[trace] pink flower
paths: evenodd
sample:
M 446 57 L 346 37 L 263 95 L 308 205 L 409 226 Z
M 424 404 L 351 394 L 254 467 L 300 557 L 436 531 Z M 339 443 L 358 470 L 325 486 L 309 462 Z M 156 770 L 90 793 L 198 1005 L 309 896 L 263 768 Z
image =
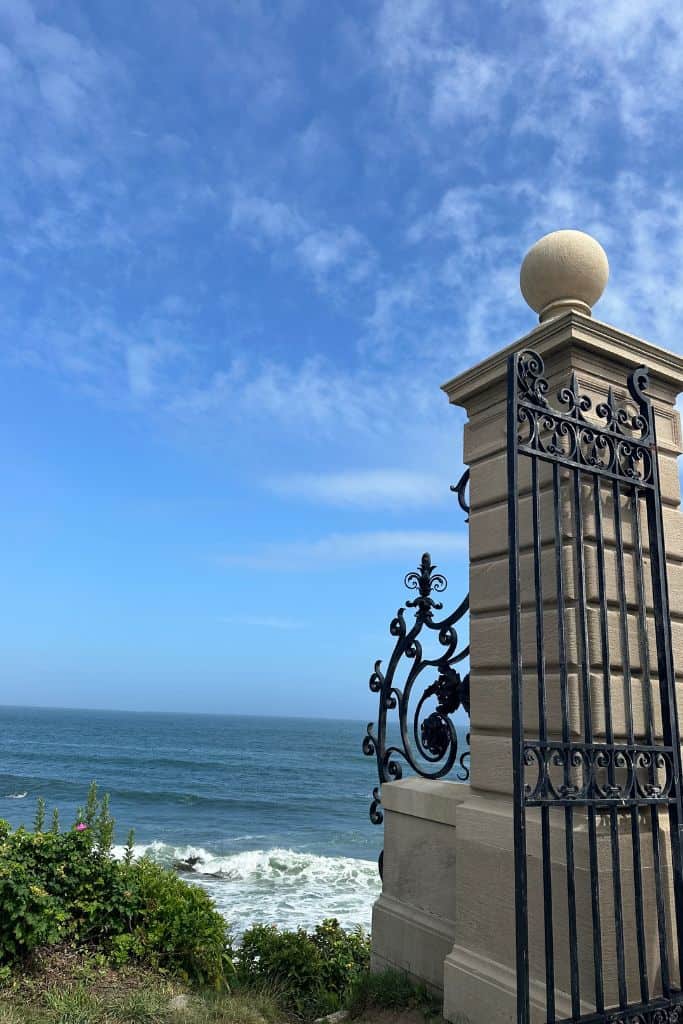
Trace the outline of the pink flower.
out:
M 81 832 L 85 831 L 88 827 L 86 823 L 82 822 L 80 822 L 75 826 L 75 830 Z

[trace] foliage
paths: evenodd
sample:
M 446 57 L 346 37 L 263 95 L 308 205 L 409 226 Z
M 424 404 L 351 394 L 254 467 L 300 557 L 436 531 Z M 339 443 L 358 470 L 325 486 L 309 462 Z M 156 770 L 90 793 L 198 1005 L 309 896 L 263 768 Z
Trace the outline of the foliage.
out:
M 63 946 L 41 951 L 31 970 L 16 971 L 12 984 L 0 989 L 0 1024 L 137 1024 L 280 1024 L 284 1016 L 273 998 L 261 992 L 220 993 L 210 989 L 186 991 L 185 987 L 165 974 L 149 967 L 131 966 L 115 969 L 103 962 L 101 956 L 84 950 L 77 951 Z
M 187 980 L 219 987 L 225 986 L 232 968 L 232 951 L 227 923 L 204 890 L 187 884 L 172 872 L 144 858 L 132 864 L 116 864 L 127 885 L 128 919 L 113 938 L 111 945 L 114 960 L 124 963 L 133 956 L 154 966 L 167 969 Z
M 134 834 L 130 832 L 122 860 L 113 858 L 114 824 L 107 796 L 100 797 L 94 782 L 70 830 L 61 832 L 56 811 L 50 829 L 45 831 L 46 809 L 43 800 L 38 801 L 33 831 L 0 823 L 0 982 L 11 982 L 12 969 L 27 964 L 36 951 L 87 949 L 93 971 L 136 965 L 223 993 L 232 988 L 244 1003 L 232 1002 L 235 1017 L 226 1017 L 224 996 L 202 1004 L 205 1021 L 263 1021 L 276 1000 L 282 1011 L 309 1020 L 341 1008 L 369 969 L 370 941 L 360 929 L 346 932 L 334 918 L 324 921 L 310 933 L 257 925 L 245 933 L 241 946 L 234 952 L 227 924 L 205 891 L 146 858 L 134 859 Z M 42 994 L 42 1019 L 64 1024 L 98 1020 L 101 1008 L 87 976 Z M 139 1021 L 167 1018 L 138 992 L 109 1019 Z M 247 1007 L 262 999 L 261 1008 L 248 1015 Z
M 282 1018 L 277 1004 L 265 997 L 258 995 L 225 995 L 216 998 L 206 994 L 194 994 L 181 1006 L 175 1007 L 169 994 L 161 985 L 114 996 L 90 993 L 84 985 L 67 985 L 52 988 L 32 1003 L 0 1002 L 0 1024 L 277 1024 Z
M 295 931 L 281 931 L 275 926 L 255 925 L 245 933 L 236 956 L 237 977 L 241 984 L 255 986 L 270 986 L 276 991 L 284 1010 L 305 1018 L 318 1017 L 340 1008 L 353 982 L 369 967 L 369 940 L 359 928 L 349 932 L 344 931 L 335 919 L 327 919 L 310 934 L 302 929 Z
M 424 985 L 415 985 L 405 973 L 392 969 L 377 973 L 366 972 L 357 976 L 349 988 L 346 999 L 346 1007 L 351 1017 L 357 1017 L 373 1010 L 389 1010 L 420 1009 L 425 1017 L 440 1017 L 440 1004 Z
M 44 832 L 45 804 L 39 801 L 32 833 L 22 827 L 13 831 L 6 822 L 0 822 L 0 965 L 0 977 L 13 965 L 26 961 L 35 949 L 65 941 L 92 947 L 119 964 L 138 960 L 167 970 L 187 980 L 219 987 L 224 986 L 232 967 L 232 952 L 227 924 L 205 892 L 180 880 L 175 873 L 144 859 L 132 861 L 133 834 L 128 835 L 128 854 L 122 862 L 113 858 L 114 821 L 110 813 L 108 797 L 99 798 L 94 782 L 71 830 L 60 833 L 55 815 L 51 831 Z

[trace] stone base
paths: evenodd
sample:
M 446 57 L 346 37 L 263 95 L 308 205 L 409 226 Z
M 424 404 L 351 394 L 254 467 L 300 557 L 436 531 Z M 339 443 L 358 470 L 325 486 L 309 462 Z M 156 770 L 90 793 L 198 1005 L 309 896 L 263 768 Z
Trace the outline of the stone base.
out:
M 433 991 L 440 993 L 443 988 L 443 963 L 453 946 L 453 923 L 441 921 L 431 914 L 406 905 L 390 896 L 382 895 L 373 907 L 371 970 L 375 972 L 390 969 L 405 971 L 413 980 L 424 984 Z
M 412 778 L 386 784 L 381 788 L 385 818 L 385 842 L 383 892 L 373 909 L 372 942 L 372 970 L 377 971 L 390 968 L 405 971 L 415 980 L 438 992 L 443 989 L 443 964 L 453 945 L 456 927 L 455 841 L 456 809 L 467 796 L 470 787 L 457 783 Z
M 507 965 L 496 962 L 462 947 L 455 946 L 444 962 L 444 1002 L 443 1015 L 445 1019 L 460 1024 L 484 1024 L 517 1024 L 516 985 L 516 972 Z M 547 1019 L 544 988 L 532 981 L 530 985 L 530 1024 L 546 1024 Z M 563 1018 L 572 1016 L 569 1000 L 561 999 L 557 1005 L 557 1017 Z
M 461 947 L 455 946 L 444 962 L 444 1019 L 451 1021 L 483 1021 L 516 1023 L 516 974 L 506 966 L 487 959 Z

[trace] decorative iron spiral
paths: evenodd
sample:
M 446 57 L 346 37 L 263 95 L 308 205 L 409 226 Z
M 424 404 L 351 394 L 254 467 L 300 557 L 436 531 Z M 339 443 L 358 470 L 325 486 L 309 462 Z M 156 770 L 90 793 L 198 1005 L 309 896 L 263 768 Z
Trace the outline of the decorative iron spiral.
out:
M 457 626 L 469 611 L 469 597 L 464 598 L 454 612 L 440 619 L 434 617 L 444 606 L 432 595 L 444 593 L 448 581 L 437 569 L 428 553 L 424 553 L 417 569 L 406 574 L 404 582 L 408 590 L 417 591 L 417 596 L 399 608 L 389 627 L 390 634 L 396 641 L 385 671 L 380 660 L 376 661 L 369 682 L 370 691 L 378 695 L 378 720 L 368 724 L 362 747 L 363 753 L 376 759 L 379 783 L 373 791 L 369 817 L 374 824 L 382 824 L 381 787 L 383 783 L 401 779 L 404 766 L 419 776 L 431 779 L 443 778 L 455 769 L 455 779 L 465 782 L 469 777 L 469 733 L 466 739 L 466 748 L 461 747 L 452 715 L 460 708 L 470 715 L 469 674 L 461 675 L 457 667 L 469 657 L 469 645 L 460 643 Z M 469 511 L 464 496 L 469 474 L 468 470 L 453 488 L 463 509 Z M 434 657 L 427 657 L 423 649 L 424 640 L 433 634 L 440 649 Z M 414 609 L 414 622 L 410 627 L 405 618 L 407 608 Z M 398 726 L 398 736 L 389 736 L 390 725 Z M 404 667 L 407 671 L 404 682 L 399 686 L 399 676 Z

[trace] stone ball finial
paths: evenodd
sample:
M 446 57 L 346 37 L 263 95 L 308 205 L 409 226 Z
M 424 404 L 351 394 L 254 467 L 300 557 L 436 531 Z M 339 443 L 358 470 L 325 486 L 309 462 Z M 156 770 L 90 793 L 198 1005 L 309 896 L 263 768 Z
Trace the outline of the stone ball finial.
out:
M 520 286 L 522 294 L 529 306 L 538 313 L 540 323 L 573 309 L 590 316 L 594 305 L 603 293 L 609 277 L 609 266 L 606 254 L 601 245 L 591 236 L 578 230 L 559 230 L 546 235 L 540 239 L 529 249 L 522 263 L 520 273 Z

